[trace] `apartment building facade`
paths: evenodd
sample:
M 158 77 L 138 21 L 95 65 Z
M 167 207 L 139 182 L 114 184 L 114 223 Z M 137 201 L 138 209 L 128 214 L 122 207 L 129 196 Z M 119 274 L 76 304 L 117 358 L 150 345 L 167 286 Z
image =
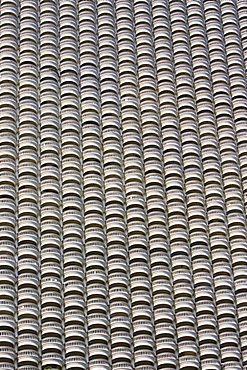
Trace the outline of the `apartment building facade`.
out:
M 0 0 L 0 370 L 46 370 L 50 369 L 135 370 L 236 370 L 247 369 L 247 110 L 247 0 Z

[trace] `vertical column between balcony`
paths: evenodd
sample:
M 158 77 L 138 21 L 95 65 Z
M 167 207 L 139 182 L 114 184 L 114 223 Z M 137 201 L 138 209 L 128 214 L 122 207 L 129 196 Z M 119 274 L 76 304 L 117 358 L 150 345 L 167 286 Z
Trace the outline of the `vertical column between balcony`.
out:
M 81 94 L 82 142 L 83 176 L 84 218 L 85 234 L 87 299 L 88 354 L 88 363 L 89 369 L 111 369 L 110 335 L 109 316 L 108 282 L 106 241 L 105 228 L 105 209 L 103 169 L 102 138 L 101 104 L 99 78 L 98 36 L 97 32 L 98 26 L 98 18 L 97 5 L 95 0 L 83 1 L 79 0 L 80 64 Z
M 134 27 L 133 4 L 129 1 L 120 1 L 116 0 L 116 7 L 117 31 L 118 50 L 119 70 L 119 80 L 123 145 L 125 186 L 126 196 L 126 209 L 129 251 L 130 288 L 131 290 L 132 312 L 134 356 L 134 363 L 135 369 L 140 369 L 144 367 L 147 369 L 154 369 L 156 360 L 153 351 L 154 345 L 154 332 L 152 306 L 151 284 L 149 272 L 150 268 L 150 264 L 148 250 L 146 210 L 142 155 L 141 131 L 139 121 L 139 102 L 136 57 L 136 51 Z
M 61 84 L 60 88 L 61 94 L 61 144 L 62 166 L 62 198 L 63 220 L 63 256 L 64 278 L 64 299 L 65 343 L 66 369 L 86 369 L 86 357 L 85 302 L 85 272 L 83 268 L 85 256 L 83 244 L 82 209 L 81 139 L 80 104 L 79 52 L 78 38 L 78 4 L 77 0 L 69 1 L 64 0 L 60 2 L 60 80 Z
M 25 369 L 28 362 L 33 369 L 38 369 L 40 362 L 40 345 L 39 341 L 40 321 L 40 306 L 39 302 L 40 294 L 40 282 L 39 261 L 40 255 L 39 222 L 40 213 L 39 206 L 39 153 L 38 149 L 39 143 L 39 51 L 39 2 L 36 0 L 29 1 L 25 0 L 20 0 L 20 50 L 19 83 L 19 151 L 18 182 L 19 186 L 18 197 L 18 369 Z
M 164 178 L 166 210 L 167 214 L 166 219 L 167 228 L 169 229 L 167 250 L 171 267 L 170 278 L 172 286 L 171 295 L 173 301 L 172 310 L 178 317 L 175 316 L 175 334 L 170 330 L 170 335 L 174 342 L 173 349 L 175 350 L 176 364 L 170 363 L 171 367 L 177 368 L 179 361 L 178 357 L 188 341 L 194 340 L 193 329 L 191 331 L 186 328 L 186 321 L 189 314 L 193 309 L 193 304 L 187 286 L 183 293 L 181 293 L 181 282 L 179 281 L 178 268 L 182 268 L 186 273 L 188 265 L 185 253 L 187 249 L 183 239 L 185 234 L 182 229 L 185 225 L 183 210 L 183 206 L 184 198 L 183 193 L 182 170 L 182 162 L 178 122 L 174 66 L 169 8 L 169 1 L 160 1 L 152 0 L 152 8 L 153 42 L 155 50 L 157 87 L 159 108 L 160 134 L 164 165 Z M 183 336 L 189 335 L 183 344 Z M 179 236 L 182 230 L 183 237 L 180 240 Z M 184 361 L 182 366 L 186 366 L 188 362 Z M 191 355 L 187 360 L 191 362 Z
M 101 100 L 102 128 L 105 195 L 106 229 L 107 247 L 110 316 L 111 341 L 112 351 L 112 369 L 117 369 L 122 368 L 129 369 L 133 369 L 132 336 L 130 291 L 129 286 L 128 245 L 126 231 L 126 225 L 124 179 L 123 166 L 121 129 L 119 99 L 118 72 L 118 57 L 116 37 L 116 27 L 115 2 L 106 2 L 98 1 L 98 19 L 99 53 L 100 82 Z
M 63 258 L 62 245 L 61 180 L 61 148 L 60 107 L 60 74 L 59 57 L 60 53 L 59 42 L 59 4 L 58 0 L 41 0 L 40 3 L 40 157 L 41 222 L 41 309 L 42 331 L 42 366 L 48 366 L 62 368 L 64 361 L 64 351 L 63 302 L 63 269 L 62 264 Z
M 18 161 L 18 138 L 17 134 L 18 126 L 18 91 L 19 43 L 19 1 L 11 1 L 1 0 L 0 23 L 0 103 L 0 210 L 0 265 L 1 269 L 0 296 L 0 332 L 2 341 L 0 346 L 2 355 L 1 362 L 2 366 L 12 368 L 17 368 L 17 279 L 17 220 L 18 216 L 17 207 L 18 201 L 17 197 Z

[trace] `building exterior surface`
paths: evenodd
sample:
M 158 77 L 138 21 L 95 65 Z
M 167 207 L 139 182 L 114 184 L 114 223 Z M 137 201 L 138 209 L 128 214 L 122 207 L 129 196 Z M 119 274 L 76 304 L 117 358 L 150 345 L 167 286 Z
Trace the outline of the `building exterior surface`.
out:
M 247 118 L 246 81 L 247 53 L 247 0 L 0 0 L 0 296 L 0 370 L 74 369 L 105 370 L 198 370 L 247 370 Z

